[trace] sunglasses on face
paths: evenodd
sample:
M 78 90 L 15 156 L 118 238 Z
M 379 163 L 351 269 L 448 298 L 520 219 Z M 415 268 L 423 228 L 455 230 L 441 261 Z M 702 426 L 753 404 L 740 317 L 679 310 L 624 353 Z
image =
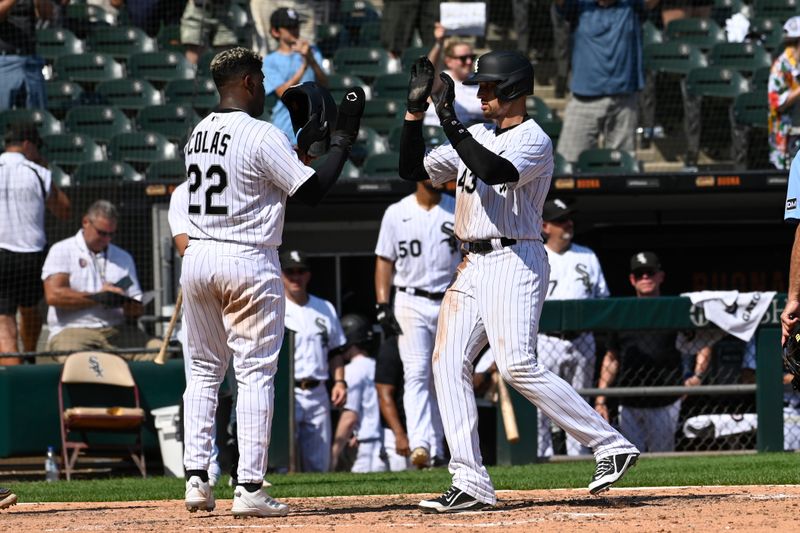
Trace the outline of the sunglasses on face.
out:
M 650 269 L 645 269 L 643 270 L 638 270 L 634 272 L 633 273 L 634 278 L 637 280 L 647 277 L 652 279 L 655 275 L 657 271 Z
M 469 60 L 469 62 L 474 62 L 477 56 L 476 54 L 465 54 L 467 55 L 453 56 L 447 56 L 451 58 L 459 60 L 462 64 L 466 64 Z
M 299 268 L 286 268 L 288 269 L 283 269 L 284 274 L 288 276 L 299 275 L 301 275 L 309 271 L 307 269 Z
M 91 225 L 100 237 L 107 238 L 112 238 L 116 235 L 116 231 L 112 231 L 110 232 L 99 229 L 94 223 L 93 221 L 89 220 L 90 225 Z

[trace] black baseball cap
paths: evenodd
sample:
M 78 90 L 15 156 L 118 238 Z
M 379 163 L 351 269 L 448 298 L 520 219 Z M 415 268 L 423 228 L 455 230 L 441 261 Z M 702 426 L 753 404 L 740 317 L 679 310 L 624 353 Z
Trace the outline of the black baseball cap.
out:
M 297 268 L 305 270 L 309 270 L 307 259 L 304 253 L 298 250 L 286 250 L 280 253 L 280 262 L 282 270 Z
M 575 212 L 575 209 L 571 207 L 561 199 L 556 198 L 545 202 L 543 207 L 542 220 L 548 222 L 568 219 L 571 214 Z
M 630 269 L 632 273 L 640 270 L 647 270 L 660 271 L 661 267 L 659 259 L 655 253 L 647 251 L 643 251 L 633 255 L 630 260 Z
M 8 124 L 5 132 L 4 141 L 6 145 L 21 143 L 25 141 L 28 141 L 41 147 L 42 142 L 35 124 L 30 121 L 21 121 Z
M 271 14 L 270 21 L 271 27 L 276 28 L 287 28 L 291 29 L 299 27 L 301 21 L 298 13 L 294 9 L 282 7 L 282 8 L 277 9 Z

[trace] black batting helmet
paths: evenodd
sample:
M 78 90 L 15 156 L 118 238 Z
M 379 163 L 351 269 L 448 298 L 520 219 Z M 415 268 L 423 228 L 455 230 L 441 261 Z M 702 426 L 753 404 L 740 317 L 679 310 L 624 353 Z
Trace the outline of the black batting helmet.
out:
M 363 315 L 359 314 L 348 314 L 342 317 L 341 322 L 347 345 L 358 345 L 362 347 L 368 347 L 373 339 L 372 323 Z
M 337 115 L 337 108 L 332 96 L 327 90 L 313 82 L 305 82 L 288 88 L 281 96 L 281 100 L 289 111 L 293 129 L 297 136 L 297 147 L 310 156 L 317 157 L 328 151 L 330 144 L 330 134 L 336 123 Z
M 480 56 L 475 63 L 474 72 L 462 83 L 466 85 L 476 85 L 482 82 L 498 82 L 495 91 L 498 98 L 503 101 L 512 100 L 521 96 L 533 95 L 534 77 L 533 68 L 529 60 L 521 53 L 517 51 L 493 51 Z

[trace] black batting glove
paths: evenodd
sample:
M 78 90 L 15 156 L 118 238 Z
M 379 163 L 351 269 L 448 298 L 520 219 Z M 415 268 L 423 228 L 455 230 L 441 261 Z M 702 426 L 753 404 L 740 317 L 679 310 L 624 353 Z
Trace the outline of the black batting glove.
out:
M 387 303 L 378 303 L 376 306 L 376 318 L 383 330 L 386 337 L 396 336 L 397 335 L 402 335 L 402 330 L 395 316 L 391 305 Z
M 344 149 L 349 150 L 357 138 L 360 127 L 360 120 L 364 113 L 366 97 L 363 88 L 359 87 L 351 87 L 346 89 L 346 91 L 337 110 L 337 120 L 335 129 L 331 137 L 331 145 L 341 147 Z
M 445 87 L 439 95 L 434 97 L 435 110 L 442 126 L 444 132 L 453 147 L 466 138 L 471 136 L 464 125 L 459 121 L 454 109 L 455 91 L 455 86 L 454 82 L 450 76 L 443 72 L 439 76 Z
M 431 94 L 435 69 L 428 57 L 422 56 L 412 64 L 409 85 L 407 101 L 407 110 L 411 113 L 425 112 L 429 105 L 427 101 Z

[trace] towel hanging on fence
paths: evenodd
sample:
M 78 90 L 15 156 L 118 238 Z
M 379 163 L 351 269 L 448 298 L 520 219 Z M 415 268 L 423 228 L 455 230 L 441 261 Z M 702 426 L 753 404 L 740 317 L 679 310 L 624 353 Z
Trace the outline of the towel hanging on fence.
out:
M 776 293 L 775 291 L 755 292 L 723 291 L 699 291 L 680 294 L 681 296 L 688 297 L 694 305 L 702 307 L 706 318 L 728 333 L 746 342 L 752 338 L 763 316 L 769 307 Z

